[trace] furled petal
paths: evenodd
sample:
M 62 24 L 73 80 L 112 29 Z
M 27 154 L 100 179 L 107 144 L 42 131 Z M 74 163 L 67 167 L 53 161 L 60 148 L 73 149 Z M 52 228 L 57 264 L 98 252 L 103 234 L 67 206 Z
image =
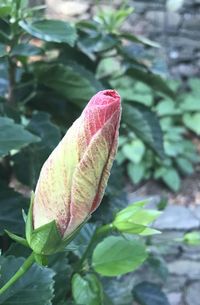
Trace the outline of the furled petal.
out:
M 116 91 L 110 90 L 106 90 L 98 93 L 92 98 L 80 116 L 67 132 L 62 140 L 49 157 L 43 166 L 40 175 L 36 188 L 33 209 L 34 227 L 37 228 L 53 220 L 55 220 L 62 235 L 67 236 L 81 224 L 98 206 L 103 196 L 117 147 L 118 132 L 120 116 L 120 98 Z

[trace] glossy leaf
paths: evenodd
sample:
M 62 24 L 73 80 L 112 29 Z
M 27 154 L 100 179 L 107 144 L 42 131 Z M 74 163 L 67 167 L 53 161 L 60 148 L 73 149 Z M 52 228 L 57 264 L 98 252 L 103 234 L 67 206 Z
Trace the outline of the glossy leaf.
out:
M 41 55 L 45 52 L 40 48 L 30 44 L 19 44 L 15 46 L 12 50 L 11 54 L 14 56 L 26 56 L 24 57 L 32 56 Z
M 81 66 L 77 64 L 65 65 L 60 64 L 56 65 L 48 65 L 40 67 L 39 71 L 37 72 L 39 77 L 40 82 L 49 88 L 53 89 L 61 95 L 71 101 L 75 103 L 80 103 L 80 101 L 87 101 L 99 90 L 103 88 L 101 84 L 97 81 L 95 79 L 94 75 Z
M 41 139 L 28 131 L 21 125 L 15 124 L 13 120 L 9 118 L 4 117 L 0 117 L 0 157 L 5 155 L 9 153 L 12 149 L 18 149 L 29 144 L 35 142 L 37 142 Z
M 70 23 L 59 20 L 41 20 L 30 23 L 27 22 L 23 20 L 22 19 L 19 23 L 19 24 L 26 32 L 35 37 L 48 42 L 66 43 L 72 46 L 74 45 L 76 38 L 76 31 L 75 29 Z
M 52 270 L 46 268 L 42 268 L 34 264 L 28 272 L 9 289 L 5 293 L 0 296 L 0 304 L 4 305 L 15 304 L 26 305 L 24 304 L 35 305 L 51 305 L 51 301 L 53 297 L 53 288 L 54 282 L 53 278 L 55 274 Z M 0 287 L 2 287 L 22 265 L 24 261 L 24 258 L 14 258 L 13 256 L 5 257 L 1 256 L 0 259 L 1 270 Z
M 96 229 L 96 225 L 92 223 L 86 223 L 80 231 L 79 233 L 74 240 L 73 239 L 69 246 L 69 250 L 71 248 L 74 253 L 80 258 L 82 258 L 81 257 L 85 251 Z

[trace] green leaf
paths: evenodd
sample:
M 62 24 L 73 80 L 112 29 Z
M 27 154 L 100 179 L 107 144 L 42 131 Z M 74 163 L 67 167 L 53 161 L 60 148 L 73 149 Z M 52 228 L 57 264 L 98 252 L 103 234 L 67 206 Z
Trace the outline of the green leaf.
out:
M 140 81 L 146 84 L 150 87 L 156 92 L 159 92 L 173 99 L 175 98 L 175 94 L 168 86 L 166 81 L 160 76 L 156 74 L 151 73 L 134 67 L 130 67 L 126 72 L 126 75 L 130 76 L 138 81 Z
M 134 139 L 133 141 L 124 145 L 123 144 L 122 150 L 123 154 L 131 161 L 137 164 L 138 163 L 140 163 L 142 159 L 145 152 L 145 147 L 142 141 L 138 139 Z
M 175 169 L 171 168 L 165 168 L 163 172 L 161 177 L 163 181 L 172 191 L 176 192 L 180 189 L 181 181 L 177 171 Z
M 65 65 L 60 64 L 56 65 L 42 65 L 38 71 L 38 76 L 41 83 L 50 88 L 53 89 L 61 95 L 73 102 L 78 103 L 81 101 L 87 101 L 98 91 L 102 89 L 102 85 L 97 81 L 95 80 L 95 76 L 90 72 L 81 66 L 77 64 Z
M 133 271 L 137 268 L 146 260 L 147 256 L 146 250 L 144 245 L 141 241 L 137 240 L 126 239 L 122 237 L 113 236 L 109 236 L 99 243 L 95 249 L 93 253 L 92 260 L 92 265 L 96 272 L 100 273 L 101 275 L 108 276 L 115 276 L 127 273 Z
M 120 222 L 114 222 L 113 224 L 114 226 L 119 232 L 124 233 L 132 234 L 136 234 L 140 235 L 145 229 L 146 227 L 142 225 L 133 223 L 126 221 L 120 221 L 122 222 L 118 221 Z
M 1 201 L 0 208 L 0 235 L 4 235 L 4 230 L 8 230 L 15 233 L 19 234 L 23 234 L 24 232 L 24 223 L 22 215 L 22 209 L 27 208 L 27 199 L 25 198 L 20 194 L 16 192 L 12 189 L 2 183 L 0 183 L 0 203 Z
M 3 5 L 5 4 L 1 5 L 0 3 L 0 17 L 4 17 L 7 16 L 11 13 L 12 7 L 9 5 Z
M 102 305 L 104 304 L 103 299 L 103 291 L 101 283 L 98 279 L 95 274 L 86 274 L 84 277 L 76 273 L 73 277 L 72 280 L 72 291 L 73 297 L 76 303 L 76 304 L 85 305 Z
M 75 27 L 70 24 L 70 23 L 59 20 L 41 20 L 30 23 L 27 22 L 23 20 L 22 19 L 19 23 L 19 24 L 26 32 L 35 37 L 48 42 L 66 43 L 70 45 L 70 46 L 74 46 L 77 36 Z
M 180 155 L 182 153 L 183 153 L 182 147 L 179 142 L 171 141 L 165 140 L 164 143 L 164 147 L 166 155 L 170 157 L 176 157 Z
M 129 163 L 127 169 L 128 175 L 130 179 L 131 179 L 134 184 L 138 184 L 139 183 L 143 180 L 145 176 L 145 172 L 146 168 L 144 163 L 142 162 L 141 162 L 137 164 Z
M 199 97 L 200 91 L 200 79 L 198 78 L 190 78 L 188 81 L 188 83 L 192 91 L 195 95 Z
M 31 189 L 34 189 L 39 175 L 40 170 L 43 164 L 46 160 L 52 151 L 60 141 L 61 137 L 60 131 L 57 126 L 53 124 L 50 120 L 50 114 L 42 112 L 37 112 L 39 113 L 34 114 L 27 128 L 33 133 L 41 138 L 41 143 L 32 144 L 28 147 L 23 149 L 17 154 L 12 157 L 12 161 L 14 162 L 14 167 L 15 173 L 19 181 L 26 185 L 30 186 Z M 26 171 L 23 169 L 26 168 Z
M 96 225 L 92 223 L 86 223 L 80 231 L 78 235 L 77 235 L 75 239 L 73 239 L 69 246 L 70 247 L 72 247 L 74 254 L 81 258 L 87 247 L 96 229 Z
M 178 157 L 177 159 L 176 157 L 176 162 L 178 166 L 182 173 L 187 175 L 187 174 L 189 175 L 193 173 L 194 171 L 193 165 L 192 164 L 189 160 L 184 158 Z
M 5 293 L 0 296 L 0 304 L 4 305 L 17 304 L 23 305 L 27 304 L 32 305 L 52 305 L 51 301 L 53 297 L 53 287 L 54 283 L 53 278 L 55 273 L 49 269 L 40 267 L 34 264 L 26 274 L 19 280 L 9 289 Z M 21 266 L 24 262 L 24 258 L 15 258 L 11 256 L 7 257 L 2 256 L 0 259 L 1 270 L 0 287 L 2 287 L 15 273 Z
M 183 121 L 186 126 L 187 127 L 197 134 L 198 135 L 200 135 L 200 112 L 198 113 L 191 114 L 187 113 L 183 116 Z
M 173 100 L 169 99 L 166 99 L 166 100 L 159 102 L 156 106 L 156 111 L 159 116 L 173 115 L 178 114 L 181 112 L 179 111 L 181 110 L 177 109 L 176 105 Z
M 156 210 L 144 209 L 142 205 L 143 204 L 145 203 L 142 202 L 137 202 L 130 205 L 116 214 L 114 221 L 112 223 L 113 226 L 121 232 L 133 234 L 148 235 L 155 234 L 159 232 L 152 229 L 145 227 L 150 224 L 156 219 L 160 216 L 161 212 Z
M 200 232 L 198 231 L 195 231 L 187 233 L 184 235 L 183 241 L 189 245 L 194 246 L 199 246 L 200 244 Z
M 153 112 L 150 111 L 149 108 L 144 106 L 137 103 L 133 103 L 132 105 L 128 104 L 124 104 L 123 107 L 122 117 L 124 122 L 125 123 L 135 132 L 138 137 L 142 140 L 156 152 L 160 157 L 164 157 L 163 141 L 163 137 L 159 121 Z
M 119 93 L 122 99 L 127 100 L 133 101 L 134 102 L 138 102 L 143 104 L 146 106 L 151 106 L 153 101 L 153 97 L 151 88 L 150 88 L 145 84 L 141 82 L 137 81 L 136 81 L 130 77 L 129 77 L 125 75 L 112 79 L 110 79 L 109 82 L 113 88 L 117 88 L 116 89 Z
M 133 292 L 134 299 L 141 305 L 170 305 L 167 298 L 163 292 L 161 291 L 160 287 L 155 284 L 150 283 L 146 282 L 143 282 L 134 287 Z
M 3 43 L 7 43 L 5 44 L 9 43 L 10 39 L 11 30 L 10 23 L 6 20 L 4 19 L 6 18 L 1 18 L 0 21 L 0 42 Z
M 134 223 L 144 225 L 148 225 L 157 219 L 162 213 L 162 212 L 156 210 L 144 209 L 139 209 L 135 211 L 131 217 L 131 221 Z
M 70 293 L 71 286 L 64 283 L 70 283 L 70 281 L 72 274 L 72 266 L 70 265 L 67 257 L 68 253 L 66 251 L 62 253 L 58 253 L 49 257 L 48 258 L 48 267 L 52 269 L 55 273 L 55 277 L 54 278 L 55 282 L 54 289 L 54 293 L 53 304 L 56 305 L 58 304 L 60 300 L 65 300 L 68 293 Z
M 162 233 L 158 230 L 148 227 L 147 227 L 140 233 L 139 234 L 139 235 L 144 236 L 149 236 L 157 234 L 161 234 Z
M 187 94 L 183 95 L 183 99 L 180 104 L 180 108 L 184 111 L 192 111 L 190 112 L 195 111 L 200 111 L 199 95 L 198 94 L 200 93 L 197 93 L 197 95 L 193 94 L 189 93 L 191 94 Z
M 85 54 L 92 60 L 94 60 L 97 58 L 96 57 L 95 53 L 102 52 L 106 51 L 113 48 L 118 44 L 119 44 L 119 40 L 114 36 L 109 34 L 100 33 L 96 33 L 96 35 L 92 35 L 88 36 L 82 38 L 80 37 L 77 44 L 80 50 Z
M 30 248 L 26 247 L 26 249 L 22 244 L 16 243 L 12 243 L 8 249 L 4 254 L 6 256 L 15 256 L 15 258 L 18 257 L 22 257 L 26 258 L 31 255 L 31 251 L 32 252 Z
M 111 77 L 111 76 L 119 74 L 120 69 L 121 71 L 121 66 L 119 61 L 117 61 L 115 57 L 110 57 L 106 58 L 102 58 L 97 67 L 96 73 L 96 77 L 99 79 L 107 77 Z
M 24 246 L 28 247 L 28 243 L 27 243 L 26 239 L 23 238 L 14 234 L 13 233 L 8 231 L 9 230 L 5 230 L 5 231 L 10 238 L 19 243 L 23 245 Z
M 25 129 L 22 125 L 17 124 L 16 125 L 12 119 L 4 117 L 0 117 L 0 157 L 5 155 L 8 154 L 11 150 L 20 148 L 34 142 L 38 142 L 40 139 L 36 136 L 26 130 Z
M 23 43 L 16 45 L 12 50 L 11 54 L 14 56 L 22 56 L 26 57 L 31 56 L 41 55 L 45 52 L 42 49 L 30 44 L 21 44 Z
M 154 47 L 156 48 L 160 48 L 161 46 L 157 43 L 145 37 L 138 35 L 136 36 L 130 33 L 126 32 L 121 32 L 119 35 L 119 37 L 130 41 L 136 43 L 140 43 L 146 46 Z

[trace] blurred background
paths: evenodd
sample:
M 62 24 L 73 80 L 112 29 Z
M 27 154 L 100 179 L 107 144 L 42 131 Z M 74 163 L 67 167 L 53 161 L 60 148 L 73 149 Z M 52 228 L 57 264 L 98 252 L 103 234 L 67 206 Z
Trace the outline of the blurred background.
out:
M 46 0 L 47 7 L 46 12 L 47 16 L 54 18 L 58 18 L 70 20 L 76 20 L 77 18 L 86 19 L 94 15 L 99 9 L 118 8 L 125 3 L 135 10 L 126 21 L 123 26 L 124 29 L 134 34 L 142 35 L 156 41 L 161 44 L 163 50 L 156 50 L 155 55 L 157 58 L 157 68 L 164 72 L 168 72 L 175 77 L 182 78 L 199 75 L 200 71 L 200 35 L 199 31 L 200 21 L 200 0 L 149 0 L 122 1 L 118 0 L 114 1 L 77 1 L 57 0 L 55 6 L 55 1 L 51 0 Z M 31 1 L 32 4 L 39 3 L 44 3 L 44 1 Z
M 24 0 L 16 23 L 15 16 L 11 19 L 13 0 L 4 0 L 0 6 L 0 176 L 1 198 L 3 202 L 2 221 L 0 228 L 2 236 L 5 228 L 19 234 L 22 234 L 21 208 L 27 208 L 30 190 L 35 188 L 41 166 L 69 127 L 78 116 L 90 97 L 100 90 L 107 88 L 115 88 L 121 94 L 123 111 L 120 131 L 119 148 L 103 203 L 92 219 L 104 223 L 109 222 L 117 208 L 121 208 L 137 200 L 149 199 L 149 206 L 163 211 L 163 215 L 155 221 L 154 227 L 164 233 L 147 238 L 146 242 L 152 251 L 147 264 L 137 272 L 121 278 L 111 285 L 112 291 L 107 291 L 116 304 L 130 305 L 132 287 L 146 281 L 150 283 L 136 288 L 134 304 L 155 305 L 199 305 L 200 277 L 200 35 L 200 0 L 166 0 L 104 1 L 30 0 L 28 10 L 26 6 L 28 1 Z M 18 208 L 18 213 L 9 208 L 9 204 L 15 204 Z M 3 240 L 7 248 L 10 242 Z

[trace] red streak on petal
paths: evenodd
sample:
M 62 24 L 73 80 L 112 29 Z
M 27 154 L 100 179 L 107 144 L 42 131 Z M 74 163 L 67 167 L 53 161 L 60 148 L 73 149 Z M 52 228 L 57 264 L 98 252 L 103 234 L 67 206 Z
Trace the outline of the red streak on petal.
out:
M 118 93 L 114 90 L 105 90 L 99 92 L 94 96 L 91 99 L 83 112 L 84 119 L 83 120 L 85 123 L 84 130 L 85 128 L 85 136 L 87 143 L 88 144 L 95 133 L 104 126 L 104 125 L 110 118 L 113 114 L 113 113 L 117 111 L 120 113 L 120 97 Z M 113 120 L 113 125 L 117 125 L 118 118 L 117 118 L 115 123 Z

